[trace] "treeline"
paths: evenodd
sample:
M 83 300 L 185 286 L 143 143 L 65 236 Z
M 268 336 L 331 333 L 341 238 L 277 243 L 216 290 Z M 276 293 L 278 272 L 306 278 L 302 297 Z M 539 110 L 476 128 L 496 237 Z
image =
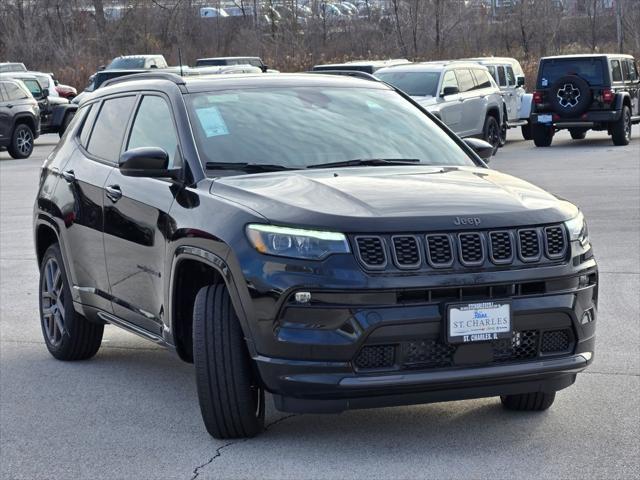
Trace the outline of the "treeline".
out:
M 360 14 L 339 19 L 325 15 L 321 0 L 238 0 L 234 2 L 183 0 L 86 1 L 76 0 L 2 0 L 0 4 L 0 61 L 22 61 L 31 69 L 55 72 L 61 81 L 82 88 L 91 73 L 117 55 L 140 53 L 163 53 L 170 63 L 177 64 L 179 46 L 184 64 L 192 64 L 196 58 L 205 56 L 260 55 L 269 66 L 284 71 L 300 71 L 318 63 L 355 59 L 404 57 L 414 60 L 457 58 L 484 55 L 504 55 L 519 58 L 528 73 L 534 72 L 539 56 L 554 54 L 618 51 L 640 55 L 640 0 L 511 0 L 510 7 L 495 11 L 490 2 L 454 0 L 388 0 L 385 8 L 362 9 Z M 200 18 L 200 7 L 234 3 L 244 15 L 210 18 Z M 309 6 L 310 16 L 299 15 L 301 4 Z

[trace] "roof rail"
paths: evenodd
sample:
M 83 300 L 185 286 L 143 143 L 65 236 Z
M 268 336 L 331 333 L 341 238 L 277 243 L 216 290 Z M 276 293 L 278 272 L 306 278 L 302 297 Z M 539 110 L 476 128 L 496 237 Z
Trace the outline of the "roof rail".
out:
M 174 73 L 168 72 L 149 71 L 149 72 L 131 74 L 122 76 L 107 80 L 102 83 L 101 87 L 107 87 L 122 82 L 140 80 L 167 80 L 177 85 L 185 85 L 184 78 Z
M 380 82 L 382 81 L 370 73 L 354 70 L 317 70 L 313 71 L 308 71 L 303 73 L 318 74 L 339 75 L 346 76 L 350 76 L 371 81 Z

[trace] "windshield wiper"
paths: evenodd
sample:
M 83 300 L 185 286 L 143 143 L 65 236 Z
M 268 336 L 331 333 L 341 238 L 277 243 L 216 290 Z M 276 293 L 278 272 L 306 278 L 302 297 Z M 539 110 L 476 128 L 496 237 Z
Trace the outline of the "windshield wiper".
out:
M 206 162 L 205 166 L 207 170 L 233 170 L 242 171 L 250 173 L 271 172 L 289 170 L 297 170 L 298 168 L 274 164 L 263 164 L 243 162 Z
M 310 169 L 321 168 L 345 167 L 356 166 L 368 166 L 391 165 L 409 165 L 422 162 L 418 159 L 395 159 L 373 158 L 371 159 L 357 159 L 335 162 L 313 165 L 306 167 Z

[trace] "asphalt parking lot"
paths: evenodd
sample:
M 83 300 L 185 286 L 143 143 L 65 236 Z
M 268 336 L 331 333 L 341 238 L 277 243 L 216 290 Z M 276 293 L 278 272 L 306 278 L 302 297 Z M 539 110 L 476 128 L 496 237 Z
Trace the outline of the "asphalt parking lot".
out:
M 600 301 L 596 360 L 572 387 L 559 393 L 554 406 L 545 413 L 505 412 L 496 398 L 342 413 L 338 415 L 283 415 L 270 408 L 267 413 L 268 430 L 259 437 L 244 441 L 220 442 L 209 437 L 201 421 L 192 368 L 167 351 L 108 325 L 102 347 L 94 360 L 72 363 L 57 362 L 49 355 L 42 340 L 38 318 L 37 271 L 31 231 L 31 213 L 41 163 L 54 146 L 58 136 L 43 136 L 30 160 L 13 161 L 6 152 L 0 152 L 0 478 L 157 478 L 280 478 L 303 479 L 344 478 L 640 478 L 640 128 L 634 126 L 632 143 L 626 147 L 614 147 L 604 133 L 589 132 L 586 140 L 572 141 L 566 132 L 557 135 L 551 148 L 538 149 L 515 133 L 491 163 L 492 167 L 524 178 L 580 205 L 587 217 L 600 268 Z

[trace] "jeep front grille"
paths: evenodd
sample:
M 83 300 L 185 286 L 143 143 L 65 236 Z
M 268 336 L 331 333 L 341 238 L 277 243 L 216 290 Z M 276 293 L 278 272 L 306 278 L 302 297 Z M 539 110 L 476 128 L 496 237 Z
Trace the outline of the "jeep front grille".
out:
M 367 270 L 385 271 L 394 270 L 415 270 L 449 269 L 525 267 L 564 261 L 568 255 L 569 244 L 564 225 L 558 224 L 550 226 L 482 231 L 472 231 L 452 233 L 432 233 L 424 234 L 416 233 L 396 235 L 358 235 L 352 238 L 358 259 Z
M 394 259 L 397 266 L 402 269 L 413 268 L 419 268 L 421 264 L 421 255 L 420 246 L 417 240 L 414 236 L 394 236 L 392 238 Z

